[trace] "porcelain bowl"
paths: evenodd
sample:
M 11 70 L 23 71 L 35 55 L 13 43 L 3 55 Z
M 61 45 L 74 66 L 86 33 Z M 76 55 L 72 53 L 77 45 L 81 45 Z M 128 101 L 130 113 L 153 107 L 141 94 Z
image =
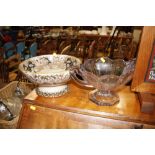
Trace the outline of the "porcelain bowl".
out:
M 28 59 L 24 61 L 19 65 L 19 69 L 27 78 L 27 79 L 33 83 L 38 85 L 38 87 L 36 89 L 37 94 L 42 96 L 49 97 L 57 97 L 62 95 L 66 93 L 68 90 L 67 82 L 70 80 L 70 71 L 76 68 L 80 67 L 81 61 L 77 58 L 73 56 L 65 55 L 41 55 L 43 56 L 38 56 Z

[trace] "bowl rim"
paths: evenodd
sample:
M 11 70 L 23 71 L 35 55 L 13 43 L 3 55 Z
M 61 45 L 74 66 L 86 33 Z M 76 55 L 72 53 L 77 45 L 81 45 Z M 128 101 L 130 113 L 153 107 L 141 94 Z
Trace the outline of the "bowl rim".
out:
M 70 57 L 76 59 L 80 67 L 80 64 L 82 64 L 81 60 L 78 58 L 74 56 L 62 54 L 55 54 L 57 55 L 49 54 L 45 54 L 47 55 L 43 55 L 37 56 L 27 59 L 20 63 L 18 68 L 25 76 L 28 75 L 37 75 L 38 77 L 38 75 L 42 76 L 55 75 L 61 74 L 68 73 L 70 69 L 59 71 L 61 72 L 53 73 L 47 73 L 45 74 L 32 72 L 26 71 L 22 69 L 23 67 L 22 66 L 25 62 L 32 61 L 33 61 L 33 59 L 44 57 L 55 56 Z

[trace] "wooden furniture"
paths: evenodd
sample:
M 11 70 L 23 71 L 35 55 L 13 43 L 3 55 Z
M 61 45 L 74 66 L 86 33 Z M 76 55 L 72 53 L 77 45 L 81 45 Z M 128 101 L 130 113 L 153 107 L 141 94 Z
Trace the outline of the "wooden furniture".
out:
M 136 94 L 130 91 L 129 86 L 125 86 L 122 90 L 117 93 L 120 97 L 120 102 L 112 106 L 98 106 L 92 102 L 88 98 L 88 94 L 91 90 L 80 87 L 73 83 L 69 83 L 69 92 L 63 96 L 56 98 L 47 98 L 41 97 L 36 95 L 35 91 L 33 91 L 24 99 L 23 106 L 18 123 L 18 128 L 76 128 L 74 129 L 81 128 L 155 128 L 155 114 L 146 114 L 140 112 L 140 106 L 138 98 Z
M 8 58 L 16 53 L 16 47 L 14 43 L 10 41 L 11 42 L 7 42 L 3 45 L 4 51 L 4 55 L 5 59 L 9 59 Z
M 132 90 L 137 92 L 154 93 L 155 93 L 155 83 L 145 82 L 145 78 L 148 68 L 150 58 L 152 50 L 153 44 L 155 37 L 155 27 L 151 26 L 153 27 L 147 26 L 149 27 L 144 27 L 142 35 L 139 49 L 138 56 L 136 64 L 135 73 L 134 71 L 133 81 L 131 87 Z
M 40 41 L 42 42 L 39 46 L 40 50 L 39 55 L 46 54 L 48 54 L 55 50 L 58 52 L 56 53 L 62 53 L 72 55 L 79 57 L 85 58 L 89 57 L 93 57 L 107 56 L 108 54 L 105 50 L 108 45 L 111 38 L 111 36 L 109 35 L 101 35 L 95 34 L 97 35 L 91 34 L 82 34 L 70 35 L 68 34 L 64 36 L 60 34 L 59 36 L 55 37 L 51 34 L 48 35 L 49 36 L 48 39 L 43 38 L 46 36 L 45 34 L 40 36 L 42 37 L 37 39 L 41 40 L 45 40 L 45 43 L 44 41 Z M 130 59 L 134 57 L 133 56 L 135 52 L 136 51 L 132 50 L 132 44 L 133 36 L 115 36 L 112 41 L 113 41 L 113 43 L 121 45 L 127 44 L 127 47 L 129 47 L 129 51 L 126 52 L 127 57 L 124 58 Z M 91 50 L 91 52 L 87 52 L 88 48 L 92 48 L 90 46 L 94 41 L 96 42 L 93 48 L 93 54 Z M 84 52 L 78 50 L 79 46 L 84 46 Z M 111 49 L 111 53 L 113 53 L 113 48 L 111 47 L 107 50 Z M 89 56 L 88 55 L 88 53 L 89 53 Z
M 141 112 L 149 113 L 153 113 L 155 109 L 155 95 L 150 93 L 138 93 L 138 95 L 140 102 L 141 108 Z
M 4 61 L 0 61 L 0 84 L 2 88 L 4 84 L 5 86 L 5 82 L 6 84 L 9 80 L 8 77 L 9 77 L 8 73 L 9 75 L 8 70 L 8 68 Z
M 4 53 L 0 53 L 3 55 L 0 55 L 0 80 L 3 86 L 3 83 L 7 83 L 16 79 L 18 71 L 18 66 L 21 62 L 20 57 L 20 55 L 15 53 L 15 54 L 6 59 L 6 58 L 3 57 Z
M 152 62 L 155 56 L 155 26 L 145 26 L 143 29 L 140 45 L 138 53 L 137 61 L 132 83 L 131 87 L 132 91 L 138 92 L 141 93 L 150 93 L 155 94 L 155 76 L 153 79 L 149 79 L 151 75 L 151 70 L 155 75 L 155 70 L 152 68 L 154 68 L 155 64 L 154 61 L 153 63 Z M 148 97 L 144 97 L 146 98 L 140 97 L 141 105 L 141 110 L 144 112 L 152 112 L 155 110 L 154 108 L 155 106 L 152 106 L 153 103 L 155 103 L 155 99 L 150 100 L 150 94 L 143 94 L 144 95 L 138 94 L 141 96 L 146 96 L 148 95 Z M 148 102 L 146 101 L 147 99 L 148 101 Z M 154 66 L 153 65 L 154 62 L 154 64 Z M 153 78 L 153 75 L 152 76 Z M 146 105 L 143 105 L 144 104 Z
M 9 81 L 8 76 L 8 68 L 5 62 L 4 55 L 4 48 L 2 47 L 0 47 L 0 88 L 1 88 L 6 85 L 7 82 Z
M 8 82 L 15 80 L 17 76 L 18 72 L 18 67 L 21 62 L 20 57 L 20 55 L 18 54 L 14 54 L 14 55 L 5 60 L 5 64 L 7 67 L 6 72 L 8 72 Z
M 46 40 L 41 46 L 40 50 L 39 51 L 39 55 L 53 54 L 51 53 L 54 51 L 56 51 L 56 47 L 57 47 L 56 41 L 52 40 L 48 39 L 50 40 Z

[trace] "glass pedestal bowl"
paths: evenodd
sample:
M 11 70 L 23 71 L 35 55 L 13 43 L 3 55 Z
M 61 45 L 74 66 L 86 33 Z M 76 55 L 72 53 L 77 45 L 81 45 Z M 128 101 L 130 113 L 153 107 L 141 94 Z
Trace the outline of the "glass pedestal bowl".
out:
M 19 65 L 19 69 L 27 78 L 30 81 L 38 86 L 36 89 L 37 94 L 42 96 L 49 97 L 57 97 L 62 95 L 66 93 L 68 90 L 67 82 L 70 80 L 70 71 L 74 69 L 75 68 L 80 67 L 81 61 L 77 58 L 72 56 L 66 55 L 41 55 L 43 56 L 38 56 L 28 59 L 24 61 Z
M 83 86 L 96 88 L 96 89 L 90 92 L 89 95 L 89 99 L 99 105 L 111 106 L 119 101 L 119 97 L 115 91 L 119 89 L 131 80 L 133 75 L 135 64 L 135 59 L 126 62 L 122 59 L 117 59 L 113 60 L 107 57 L 95 59 L 88 59 L 81 65 L 80 69 L 76 70 L 75 69 L 73 73 L 72 71 L 72 77 L 74 81 Z M 80 77 L 82 78 L 80 80 L 79 76 Z

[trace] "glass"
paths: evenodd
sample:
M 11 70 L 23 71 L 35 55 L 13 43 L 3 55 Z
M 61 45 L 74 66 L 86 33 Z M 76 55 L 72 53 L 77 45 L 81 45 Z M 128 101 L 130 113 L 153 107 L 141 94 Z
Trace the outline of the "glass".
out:
M 131 60 L 127 62 L 126 62 L 122 59 L 117 59 L 113 60 L 107 57 L 103 58 L 102 56 L 102 58 L 94 59 L 89 59 L 84 62 L 81 66 L 80 70 L 76 71 L 72 74 L 73 79 L 80 84 L 84 86 L 92 87 L 96 88 L 95 90 L 91 91 L 89 95 L 89 99 L 96 103 L 96 104 L 101 105 L 109 106 L 114 104 L 118 102 L 119 101 L 119 97 L 115 91 L 123 86 L 132 79 L 135 64 L 135 60 Z M 79 80 L 79 78 L 77 78 L 77 74 L 78 75 L 82 76 L 83 80 L 84 81 Z

